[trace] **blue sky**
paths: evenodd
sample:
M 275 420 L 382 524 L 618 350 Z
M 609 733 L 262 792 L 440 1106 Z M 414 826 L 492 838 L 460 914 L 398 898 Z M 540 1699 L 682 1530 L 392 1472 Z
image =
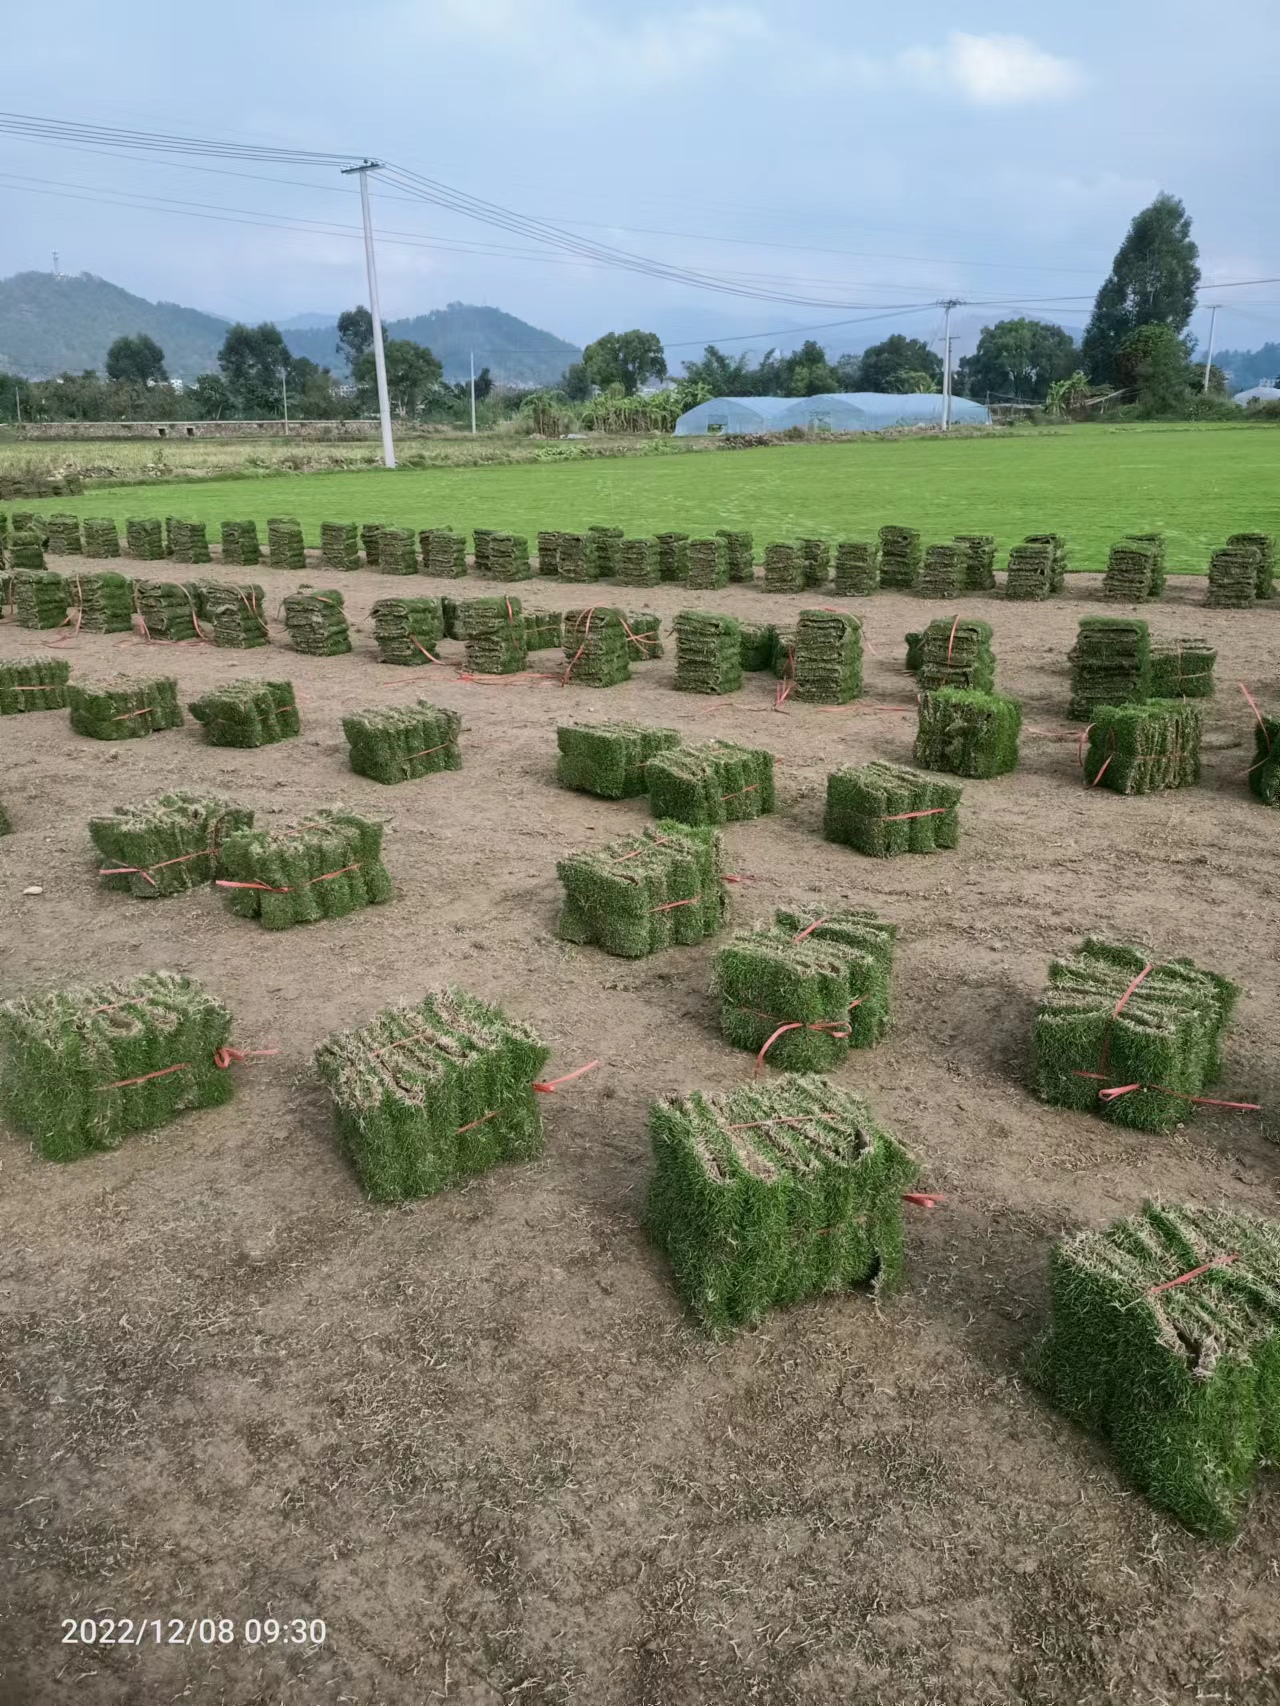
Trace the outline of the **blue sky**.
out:
M 958 314 L 963 346 L 983 322 L 1024 311 L 1079 329 L 1131 216 L 1162 188 L 1186 200 L 1209 282 L 1280 276 L 1276 67 L 1280 62 L 1280 9 L 1270 0 L 1015 4 L 856 6 L 836 0 L 365 0 L 361 3 L 226 0 L 214 10 L 148 0 L 52 0 L 6 18 L 7 108 L 45 116 L 382 156 L 474 195 L 564 225 L 576 233 L 772 294 L 812 297 L 813 307 L 751 301 L 584 263 L 384 189 L 375 195 L 384 313 L 389 319 L 461 300 L 495 304 L 575 341 L 637 324 L 662 333 L 674 365 L 708 340 L 758 348 L 786 330 L 853 320 L 815 333 L 830 349 L 858 348 L 894 329 L 936 338 L 940 295 L 972 299 Z M 248 320 L 340 309 L 366 296 L 352 185 L 329 169 L 151 161 L 0 139 L 0 272 L 50 267 L 97 273 L 140 293 Z M 1218 343 L 1246 348 L 1280 336 L 1280 283 L 1223 291 Z

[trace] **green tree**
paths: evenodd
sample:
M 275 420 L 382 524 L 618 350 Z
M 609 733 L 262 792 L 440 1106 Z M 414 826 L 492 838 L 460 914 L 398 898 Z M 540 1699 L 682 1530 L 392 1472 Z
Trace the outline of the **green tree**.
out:
M 389 400 L 393 409 L 402 416 L 415 416 L 442 382 L 442 365 L 429 348 L 409 340 L 395 339 L 386 342 L 384 350 Z M 353 363 L 352 376 L 363 396 L 372 397 L 375 393 L 376 379 L 375 360 L 371 347 Z
M 1169 327 L 1177 337 L 1185 331 L 1195 304 L 1200 278 L 1197 246 L 1191 237 L 1191 223 L 1181 200 L 1163 193 L 1135 217 L 1113 263 L 1113 269 L 1099 291 L 1082 346 L 1085 367 L 1094 382 L 1109 383 L 1119 379 L 1118 358 L 1124 341 L 1139 328 L 1156 323 Z
M 279 416 L 282 406 L 282 376 L 292 372 L 293 359 L 278 328 L 268 321 L 253 328 L 239 323 L 230 327 L 218 356 L 219 367 L 237 413 L 244 418 Z
M 621 334 L 610 332 L 587 346 L 583 355 L 583 364 L 593 385 L 605 391 L 613 384 L 621 385 L 625 395 L 631 396 L 649 379 L 666 377 L 667 366 L 661 341 L 656 333 L 635 329 Z
M 109 380 L 140 385 L 165 383 L 168 379 L 163 350 L 149 335 L 140 334 L 134 337 L 123 336 L 112 342 L 106 357 L 105 370 Z
M 586 402 L 590 397 L 594 387 L 584 361 L 571 363 L 562 377 L 557 393 L 574 402 Z
M 731 357 L 714 345 L 707 345 L 700 360 L 686 362 L 684 378 L 695 385 L 706 386 L 708 398 L 722 396 L 743 396 L 756 394 L 750 356 L 744 353 Z
M 1116 375 L 1120 383 L 1134 390 L 1139 414 L 1146 418 L 1180 418 L 1185 415 L 1194 395 L 1200 370 L 1191 368 L 1188 343 L 1169 324 L 1154 322 L 1136 328 L 1121 344 L 1116 357 Z
M 975 353 L 962 359 L 957 366 L 957 390 L 980 401 L 989 396 L 1025 402 L 1043 402 L 1051 385 L 1071 373 L 1079 361 L 1079 351 L 1069 333 L 1059 326 L 1033 319 L 1021 318 L 1001 321 L 982 330 Z
M 928 389 L 933 390 L 939 388 L 943 375 L 943 360 L 924 341 L 908 338 L 901 334 L 895 334 L 864 351 L 861 359 L 859 389 L 871 392 L 889 392 L 916 391 L 917 383 L 901 384 L 896 377 L 905 374 L 927 376 L 932 382 Z
M 360 305 L 340 314 L 337 322 L 338 340 L 335 353 L 346 358 L 349 367 L 353 370 L 357 361 L 372 349 L 373 339 L 373 326 L 372 315 L 367 307 Z
M 807 340 L 799 350 L 785 360 L 788 369 L 786 395 L 804 397 L 833 392 L 838 389 L 837 381 L 827 359 L 825 350 L 813 340 Z
M 220 420 L 234 416 L 235 404 L 231 391 L 221 374 L 206 373 L 199 376 L 193 385 L 184 392 L 184 400 L 193 419 Z
M 839 356 L 832 366 L 832 371 L 836 384 L 836 389 L 842 392 L 854 392 L 865 389 L 862 382 L 862 360 L 860 356 L 848 352 Z

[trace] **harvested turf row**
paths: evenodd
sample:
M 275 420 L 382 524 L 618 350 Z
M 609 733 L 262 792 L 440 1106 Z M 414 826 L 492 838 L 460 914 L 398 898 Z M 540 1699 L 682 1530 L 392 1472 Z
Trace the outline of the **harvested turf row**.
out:
M 664 820 L 630 837 L 599 850 L 572 855 L 557 863 L 557 874 L 565 892 L 556 934 L 565 941 L 598 947 L 615 956 L 638 959 L 670 946 L 698 944 L 718 932 L 728 911 L 727 889 L 723 881 L 723 847 L 718 831 Z
M 726 1039 L 779 1071 L 828 1071 L 839 1065 L 851 1047 L 869 1047 L 881 1037 L 888 1023 L 889 991 L 896 927 L 869 913 L 837 908 L 819 911 L 777 910 L 774 920 L 734 934 L 714 955 L 712 992 L 721 1002 L 720 1028 Z
M 824 829 L 825 838 L 875 858 L 950 850 L 959 845 L 959 807 L 962 791 L 958 785 L 940 782 L 909 768 L 875 760 L 864 766 L 836 771 L 828 776 Z
M 646 768 L 652 755 L 681 745 L 681 736 L 674 730 L 621 721 L 560 726 L 557 730 L 558 759 L 557 780 L 566 788 L 608 799 L 636 797 L 647 793 Z
M 467 572 L 466 536 L 446 527 L 421 530 L 418 536 L 423 574 L 443 578 L 462 578 Z
M 1145 702 L 1151 695 L 1151 646 L 1147 622 L 1134 618 L 1085 617 L 1080 621 L 1076 643 L 1069 655 L 1071 674 L 1070 716 L 1089 720 L 1099 706 Z
M 892 1136 L 879 1126 L 866 1102 L 818 1076 L 786 1075 L 728 1093 L 672 1097 L 650 1105 L 654 1166 L 645 1215 L 650 1236 L 670 1261 L 675 1290 L 706 1330 L 721 1337 L 760 1320 L 769 1309 L 872 1282 L 879 1296 L 900 1278 L 904 1244 L 902 1194 L 915 1182 L 917 1166 Z
M 446 770 L 462 768 L 459 740 L 461 715 L 420 700 L 412 705 L 378 706 L 343 717 L 342 725 L 349 747 L 350 764 L 353 772 L 384 784 L 394 784 Z
M 286 681 L 266 681 L 255 678 L 240 678 L 222 685 L 188 704 L 188 711 L 203 728 L 207 745 L 238 748 L 256 748 L 295 736 L 301 731 L 292 682 Z
M 131 1133 L 156 1129 L 184 1110 L 221 1105 L 232 1097 L 232 1076 L 217 1063 L 230 1038 L 231 1018 L 227 1009 L 190 978 L 167 972 L 149 972 L 131 980 L 69 988 L 0 1005 L 0 1110 L 12 1126 L 31 1136 L 44 1158 L 69 1162 L 93 1151 L 114 1150 Z
M 1240 992 L 1231 982 L 1184 959 L 1163 962 L 1146 950 L 1087 937 L 1069 957 L 1052 960 L 1034 1023 L 1034 1091 L 1041 1100 L 1054 1105 L 1097 1114 L 1122 1126 L 1164 1133 L 1185 1121 L 1222 1072 L 1222 1043 Z
M 958 616 L 950 621 L 944 618 L 932 622 L 922 635 L 916 636 L 918 656 L 914 659 L 910 656 L 912 636 L 908 635 L 908 669 L 917 673 L 920 687 L 927 690 L 951 687 L 990 692 L 994 685 L 996 660 L 991 646 L 992 627 L 979 619 L 963 619 Z
M 131 631 L 134 603 L 134 584 L 128 576 L 107 571 L 77 573 L 69 579 L 68 586 L 79 612 L 79 626 L 85 632 L 106 634 Z
M 1148 1202 L 1136 1216 L 1060 1240 L 1050 1255 L 1051 1322 L 1028 1358 L 1028 1375 L 1064 1413 L 1109 1444 L 1121 1471 L 1149 1500 L 1201 1534 L 1228 1541 L 1236 1530 L 1258 1466 L 1280 1461 L 1280 1225 L 1240 1210 Z
M 215 885 L 224 891 L 230 913 L 259 920 L 263 928 L 277 930 L 345 915 L 366 905 L 390 902 L 394 891 L 381 857 L 383 823 L 340 807 L 317 810 L 295 828 L 276 831 L 255 828 L 230 835 L 222 842 Z
M 89 819 L 89 837 L 103 862 L 98 872 L 103 888 L 144 899 L 165 898 L 213 882 L 220 842 L 228 834 L 253 827 L 254 813 L 220 796 L 178 791 L 156 795 L 133 806 L 117 807 L 111 816 Z
M 184 720 L 177 694 L 177 681 L 174 677 L 140 678 L 119 676 L 98 682 L 75 682 L 68 685 L 67 700 L 72 731 L 97 740 L 112 741 L 144 737 L 158 731 L 180 727 Z
M 750 820 L 775 810 L 774 757 L 770 752 L 717 740 L 701 746 L 675 748 L 654 754 L 648 761 L 647 776 L 650 806 L 655 817 L 697 826 L 717 825 Z
M 675 618 L 676 666 L 674 685 L 675 690 L 708 694 L 723 694 L 738 691 L 742 687 L 741 629 L 737 618 L 693 609 L 680 611 Z
M 528 1026 L 510 1019 L 498 1008 L 454 987 L 429 993 L 419 1004 L 384 1008 L 357 1031 L 333 1034 L 318 1046 L 314 1058 L 318 1074 L 333 1098 L 339 1138 L 368 1196 L 380 1202 L 428 1196 L 503 1162 L 534 1160 L 543 1150 L 543 1130 L 535 1085 L 550 1052 Z
M 961 549 L 964 559 L 963 586 L 966 591 L 986 591 L 996 587 L 995 563 L 996 541 L 992 535 L 961 534 L 954 537 L 954 544 Z
M 516 596 L 494 596 L 459 601 L 457 622 L 458 635 L 465 642 L 464 666 L 467 673 L 501 675 L 517 674 L 527 666 L 527 648 L 521 602 Z
M 862 625 L 858 618 L 839 612 L 820 609 L 801 610 L 796 626 L 792 665 L 795 699 L 801 702 L 832 705 L 847 703 L 859 697 L 862 690 Z
M 837 543 L 834 561 L 833 593 L 838 596 L 868 596 L 876 591 L 880 584 L 880 567 L 877 544 L 871 542 L 844 540 Z
M 428 665 L 439 661 L 435 654 L 443 633 L 443 621 L 440 599 L 430 597 L 397 597 L 378 599 L 370 608 L 380 663 L 407 667 Z
M 337 572 L 354 572 L 360 569 L 359 533 L 356 523 L 342 523 L 326 522 L 321 525 L 320 559 L 322 567 Z
M 344 611 L 342 593 L 335 588 L 317 589 L 302 586 L 282 600 L 286 631 L 295 649 L 304 655 L 331 656 L 349 653 L 352 649 L 348 623 Z
M 563 683 L 596 688 L 606 688 L 630 679 L 630 649 L 625 616 L 621 610 L 605 606 L 586 607 L 565 612 L 563 652 L 567 664 L 561 678 Z
M 246 566 L 257 566 L 261 561 L 261 551 L 256 524 L 252 521 L 224 521 L 221 525 L 221 560 L 225 565 Z

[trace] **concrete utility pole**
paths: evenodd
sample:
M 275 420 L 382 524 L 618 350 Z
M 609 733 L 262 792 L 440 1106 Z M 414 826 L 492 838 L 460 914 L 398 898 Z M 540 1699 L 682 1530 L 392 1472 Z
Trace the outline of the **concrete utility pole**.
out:
M 370 306 L 373 325 L 373 341 L 384 463 L 387 468 L 394 469 L 396 464 L 386 372 L 368 185 L 368 173 L 381 167 L 381 162 L 367 160 L 360 165 L 342 169 L 344 175 L 359 175 Z
M 1218 305 L 1212 305 L 1208 345 L 1203 382 L 1203 391 L 1207 394 L 1209 390 L 1216 323 L 1216 317 L 1218 310 Z
M 289 427 L 287 376 L 287 367 L 281 367 L 281 377 L 283 401 L 284 435 L 288 437 Z
M 949 430 L 951 422 L 952 386 L 951 346 L 951 314 L 953 309 L 960 305 L 959 299 L 947 299 L 941 305 L 945 310 L 944 333 L 944 361 L 942 430 Z
M 470 354 L 470 397 L 471 431 L 474 436 L 477 432 L 476 417 L 474 354 L 473 350 Z

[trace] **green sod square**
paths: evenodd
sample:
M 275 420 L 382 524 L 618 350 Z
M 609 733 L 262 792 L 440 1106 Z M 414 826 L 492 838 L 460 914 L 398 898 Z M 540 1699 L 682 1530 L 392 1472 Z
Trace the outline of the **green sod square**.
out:
M 0 716 L 66 708 L 70 665 L 67 660 L 50 657 L 29 656 L 0 660 Z
M 257 566 L 261 561 L 261 550 L 256 523 L 252 521 L 223 521 L 220 528 L 221 546 L 221 559 L 224 564 L 240 566 Z M 273 562 L 271 566 L 282 566 Z
M 443 634 L 443 619 L 440 599 L 428 597 L 392 597 L 377 600 L 370 608 L 380 663 L 406 667 L 426 666 L 439 661 L 435 654 Z
M 880 584 L 880 562 L 877 542 L 842 540 L 836 544 L 834 563 L 833 591 L 836 596 L 867 596 L 877 590 Z
M 565 941 L 596 946 L 618 957 L 639 958 L 673 945 L 696 945 L 718 932 L 729 908 L 723 879 L 723 848 L 718 831 L 665 821 L 598 851 L 571 855 L 556 865 L 565 895 L 556 933 Z
M 354 572 L 360 569 L 359 528 L 354 522 L 326 522 L 321 524 L 320 562 L 324 568 L 336 572 Z
M 966 552 L 957 544 L 939 543 L 927 547 L 915 590 L 922 597 L 951 598 L 965 589 L 966 571 Z
M 754 542 L 752 533 L 746 530 L 718 529 L 716 536 L 724 540 L 728 556 L 730 582 L 747 584 L 754 582 Z
M 174 677 L 142 678 L 120 676 L 98 682 L 69 683 L 66 696 L 73 732 L 95 739 L 110 741 L 140 738 L 159 731 L 180 727 L 184 719 L 177 695 L 177 681 Z
M 297 517 L 274 517 L 268 519 L 268 564 L 273 569 L 300 572 L 306 571 L 306 561 L 303 529 Z
M 1147 622 L 1133 618 L 1086 617 L 1080 621 L 1076 643 L 1069 655 L 1071 674 L 1070 715 L 1089 721 L 1098 707 L 1144 702 L 1151 697 L 1151 644 Z
M 974 690 L 946 687 L 921 693 L 918 711 L 918 728 L 913 755 L 915 763 L 928 770 L 947 772 L 964 777 L 990 778 L 1010 772 L 1017 767 L 1022 706 L 1014 699 Z
M 889 524 L 879 530 L 880 584 L 885 589 L 914 590 L 923 566 L 924 548 L 920 533 L 914 529 Z
M 292 683 L 286 680 L 266 681 L 255 678 L 240 678 L 222 685 L 188 704 L 189 713 L 203 728 L 205 743 L 213 746 L 253 748 L 275 743 L 300 734 L 300 720 Z
M 70 603 L 70 583 L 57 572 L 20 568 L 18 550 L 15 546 L 13 557 L 15 568 L 12 579 L 12 596 L 16 622 L 19 627 L 34 630 L 48 630 L 62 626 L 67 620 Z
M 346 654 L 352 650 L 349 627 L 344 611 L 342 593 L 334 588 L 317 589 L 302 586 L 282 600 L 286 630 L 295 649 L 304 655 L 329 656 Z
M 805 565 L 800 546 L 790 542 L 775 542 L 766 546 L 763 561 L 763 590 L 770 593 L 794 593 L 806 590 Z
M 983 591 L 992 589 L 996 586 L 995 564 L 996 542 L 993 536 L 987 535 L 961 534 L 955 536 L 954 543 L 961 548 L 964 558 L 964 589 L 968 591 Z
M 461 728 L 461 714 L 420 701 L 410 705 L 379 706 L 343 717 L 342 726 L 348 742 L 351 768 L 355 773 L 385 784 L 394 784 L 447 770 L 461 769 L 462 763 L 458 739 Z
M 958 785 L 942 782 L 911 769 L 876 760 L 864 766 L 837 771 L 828 776 L 824 832 L 826 838 L 876 858 L 954 849 L 959 843 L 959 804 L 962 790 Z
M 810 609 L 801 611 L 796 626 L 792 671 L 796 701 L 835 705 L 849 702 L 860 696 L 862 689 L 862 625 L 858 618 L 835 611 Z
M 1152 699 L 1211 698 L 1215 691 L 1214 670 L 1217 657 L 1216 650 L 1201 639 L 1181 638 L 1152 643 L 1150 655 L 1150 689 Z
M 679 747 L 652 755 L 647 768 L 650 807 L 656 817 L 696 826 L 718 825 L 752 819 L 775 810 L 774 756 L 767 751 L 716 740 L 697 747 Z
M 110 816 L 89 819 L 89 836 L 100 859 L 98 874 L 104 888 L 143 899 L 165 898 L 211 882 L 214 878 L 219 846 L 227 834 L 252 827 L 254 813 L 218 796 L 179 791 L 160 794 L 130 807 L 117 807 Z
M 557 731 L 558 757 L 557 778 L 563 787 L 608 799 L 635 797 L 647 793 L 646 771 L 649 759 L 656 753 L 679 746 L 682 738 L 673 730 L 626 722 L 604 722 L 596 724 L 560 726 Z
M 1259 563 L 1256 585 L 1256 596 L 1259 600 L 1274 596 L 1274 585 L 1277 551 L 1275 535 L 1257 532 L 1244 532 L 1230 535 L 1225 543 L 1228 549 L 1252 549 L 1258 553 Z
M 1183 700 L 1152 700 L 1140 705 L 1099 705 L 1094 711 L 1084 755 L 1085 784 L 1127 795 L 1153 793 L 1196 784 L 1200 773 L 1201 708 L 1198 702 Z
M 79 612 L 79 628 L 86 633 L 118 633 L 131 631 L 134 606 L 134 582 L 125 575 L 109 571 L 86 572 L 68 577 L 68 589 Z
M 945 687 L 973 689 L 986 693 L 993 689 L 995 676 L 995 658 L 991 647 L 992 629 L 988 623 L 974 619 L 957 618 L 942 618 L 931 623 L 918 640 L 918 658 L 914 665 L 921 688 L 929 690 Z M 908 669 L 914 668 L 909 656 Z M 910 653 L 912 636 L 908 635 Z
M 777 630 L 775 625 L 764 623 L 740 623 L 740 656 L 741 668 L 744 673 L 768 672 L 772 669 L 777 642 Z
M 1004 596 L 1010 600 L 1037 601 L 1048 599 L 1054 590 L 1055 552 L 1051 543 L 1027 541 L 1012 548 L 1008 558 Z
M 121 555 L 118 527 L 116 521 L 110 518 L 86 518 L 83 525 L 84 539 L 84 553 L 86 557 L 101 559 L 117 558 Z
M 1280 806 L 1280 718 L 1269 715 L 1261 715 L 1255 729 L 1255 743 L 1254 760 L 1249 772 L 1249 787 L 1254 796 L 1269 806 Z M 3 679 L 0 675 L 0 714 L 5 708 Z
M 230 913 L 259 921 L 263 928 L 276 930 L 341 916 L 371 904 L 390 902 L 394 891 L 382 860 L 383 823 L 340 807 L 318 809 L 295 828 L 276 831 L 253 829 L 232 833 L 222 842 L 215 883 L 224 893 Z
M 741 628 L 736 618 L 697 610 L 682 610 L 675 618 L 676 659 L 675 690 L 711 694 L 722 694 L 737 691 L 742 687 Z
M 566 663 L 561 680 L 578 685 L 604 689 L 630 679 L 630 646 L 625 613 L 617 608 L 596 606 L 565 611 L 563 651 Z
M 688 544 L 689 563 L 686 583 L 691 590 L 712 590 L 728 585 L 730 577 L 727 542 L 719 535 L 713 537 L 691 539 Z
M 901 1275 L 904 1244 L 902 1196 L 918 1176 L 916 1165 L 891 1134 L 879 1125 L 866 1102 L 820 1077 L 795 1073 L 714 1096 L 702 1093 L 655 1102 L 649 1112 L 655 1162 L 645 1215 L 650 1235 L 670 1262 L 676 1292 L 705 1329 L 720 1337 L 760 1320 L 769 1310 L 867 1283 L 887 1292 Z
M 683 583 L 687 581 L 689 566 L 689 536 L 681 532 L 667 531 L 654 535 L 658 550 L 660 574 L 663 582 Z

